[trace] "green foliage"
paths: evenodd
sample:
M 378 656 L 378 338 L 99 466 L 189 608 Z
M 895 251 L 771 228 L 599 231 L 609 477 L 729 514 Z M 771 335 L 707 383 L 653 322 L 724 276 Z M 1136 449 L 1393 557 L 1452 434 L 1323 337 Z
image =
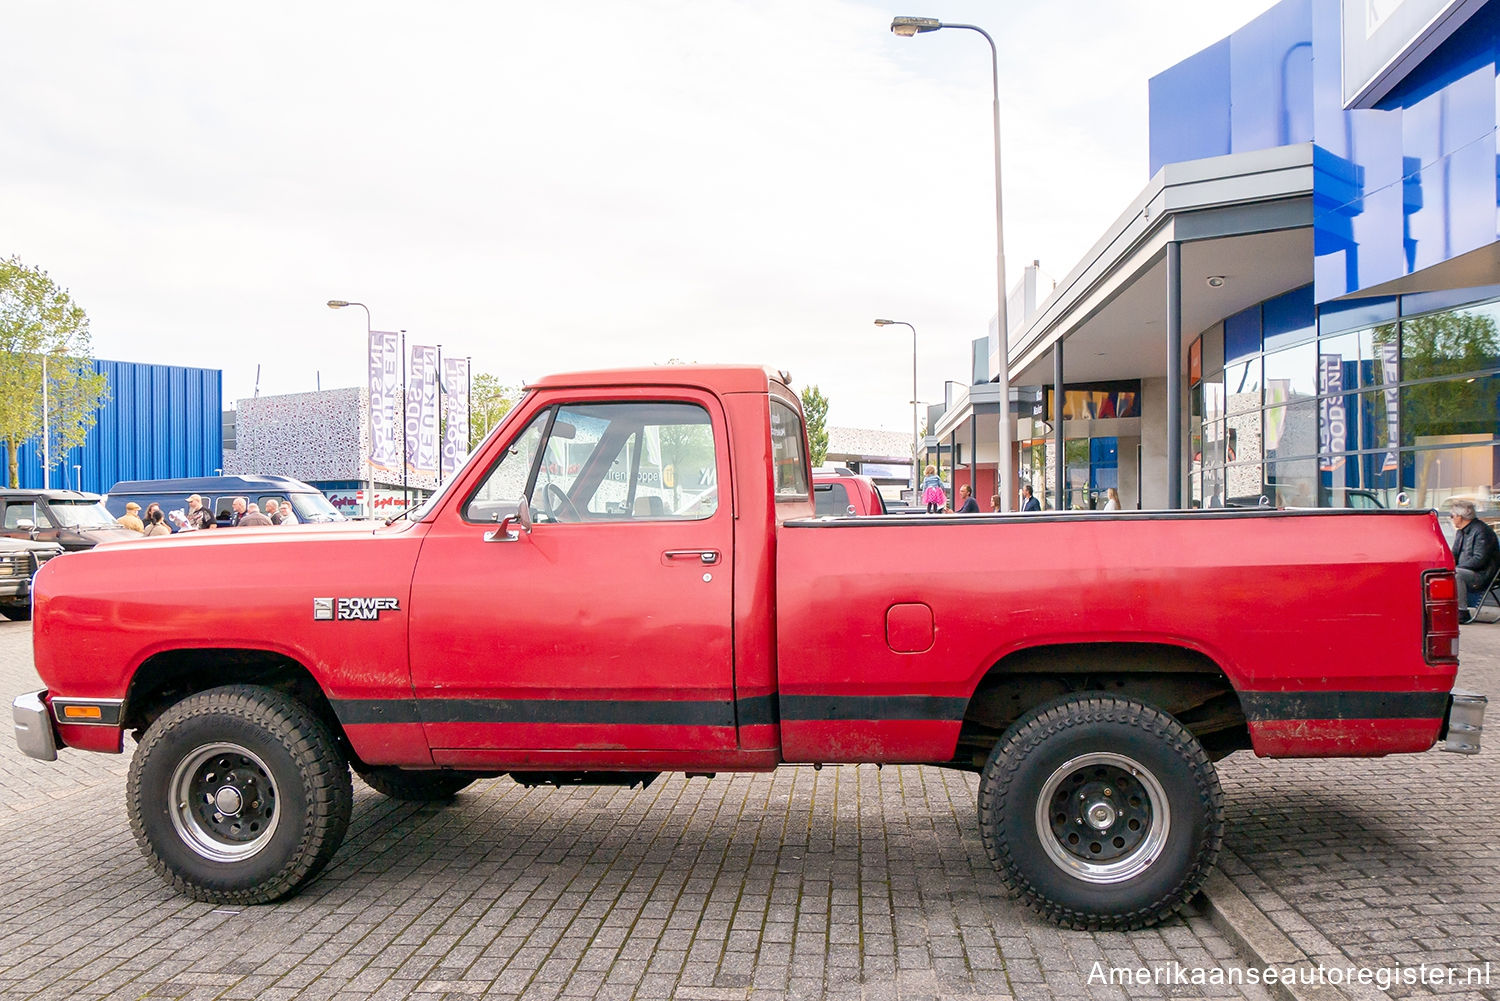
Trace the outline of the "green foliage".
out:
M 827 414 L 828 408 L 828 401 L 815 383 L 806 387 L 801 394 L 801 398 L 809 447 L 809 457 L 813 467 L 820 466 L 824 461 L 828 448 Z
M 30 267 L 14 256 L 0 261 L 0 439 L 5 442 L 7 462 L 6 482 L 12 487 L 19 486 L 18 449 L 21 443 L 40 436 L 45 425 L 50 435 L 44 451 L 55 461 L 65 450 L 82 444 L 97 418 L 97 411 L 107 392 L 107 379 L 93 370 L 88 319 L 84 310 L 40 268 Z
M 470 400 L 472 416 L 470 424 L 470 450 L 478 445 L 495 425 L 499 423 L 520 398 L 521 392 L 519 387 L 502 383 L 499 378 L 489 373 L 476 373 L 472 379 Z

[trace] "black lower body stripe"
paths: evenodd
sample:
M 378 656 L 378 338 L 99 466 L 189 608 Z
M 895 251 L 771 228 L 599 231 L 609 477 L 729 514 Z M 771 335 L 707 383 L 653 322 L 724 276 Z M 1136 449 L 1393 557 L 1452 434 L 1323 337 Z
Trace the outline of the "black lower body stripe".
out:
M 1337 691 L 1333 692 L 1240 692 L 1239 697 L 1246 719 L 1252 722 L 1265 722 L 1281 720 L 1405 719 L 1438 719 L 1446 715 L 1449 699 L 1448 692 L 1391 692 Z
M 884 720 L 954 722 L 961 721 L 968 705 L 968 699 L 927 696 L 848 696 L 826 695 L 781 695 L 780 700 L 781 717 L 786 722 L 825 721 Z
M 883 720 L 954 722 L 962 720 L 967 699 L 924 696 L 889 696 L 765 695 L 730 701 L 506 699 L 335 699 L 331 705 L 342 724 L 417 723 L 649 725 L 727 727 L 777 724 L 780 720 L 793 722 Z

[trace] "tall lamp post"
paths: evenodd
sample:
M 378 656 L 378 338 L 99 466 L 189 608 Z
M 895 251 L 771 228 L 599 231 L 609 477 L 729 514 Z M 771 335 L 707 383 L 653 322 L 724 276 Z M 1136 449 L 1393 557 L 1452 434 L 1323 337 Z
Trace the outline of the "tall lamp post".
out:
M 913 505 L 917 504 L 917 491 L 919 479 L 918 463 L 921 450 L 918 432 L 917 369 L 917 334 L 914 326 L 904 321 L 896 321 L 888 319 L 877 319 L 873 321 L 877 326 L 906 325 L 912 331 L 913 345 L 912 357 L 913 367 L 912 415 L 913 421 L 912 486 Z
M 1007 512 L 1014 509 L 1012 438 L 1010 423 L 1010 379 L 1008 353 L 1007 291 L 1005 277 L 998 73 L 998 56 L 994 40 L 983 28 L 968 24 L 948 24 L 932 18 L 895 17 L 891 25 L 892 32 L 902 38 L 946 28 L 973 30 L 983 36 L 991 48 L 992 62 L 996 231 L 997 235 L 997 282 L 998 290 L 997 321 L 999 345 L 997 378 L 1001 407 L 999 426 L 999 461 L 997 467 L 997 487 L 1001 500 L 1000 510 Z
M 369 307 L 362 303 L 339 300 L 329 300 L 326 305 L 332 309 L 339 309 L 351 306 L 358 306 L 366 311 L 367 321 L 367 337 L 366 341 L 367 359 L 367 368 L 370 341 L 372 334 L 372 322 Z M 364 458 L 367 469 L 368 490 L 365 511 L 366 515 L 373 515 L 375 508 L 375 493 L 374 468 L 367 451 Z M 373 447 L 373 399 L 368 398 L 368 387 L 367 389 L 367 427 Z M 368 371 L 366 375 L 368 384 Z

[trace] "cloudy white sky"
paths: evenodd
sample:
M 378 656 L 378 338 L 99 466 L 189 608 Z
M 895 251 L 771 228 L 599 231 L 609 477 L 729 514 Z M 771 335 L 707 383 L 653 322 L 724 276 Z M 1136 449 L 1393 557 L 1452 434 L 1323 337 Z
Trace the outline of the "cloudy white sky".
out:
M 977 33 L 953 30 L 899 40 L 887 28 L 896 13 L 982 24 L 999 44 L 1009 281 L 1033 258 L 1056 277 L 1067 273 L 1147 180 L 1147 79 L 1268 9 L 1270 0 L 1053 0 L 1043 4 L 931 0 L 898 7 L 846 0 L 610 0 L 411 3 L 0 3 L 7 99 L 0 113 L 0 252 L 46 268 L 90 314 L 97 357 L 222 368 L 225 400 L 264 395 L 359 384 L 364 373 L 364 313 L 324 307 L 330 297 L 368 302 L 377 329 L 402 329 L 511 382 L 569 369 L 684 361 L 764 362 L 825 390 L 832 424 L 909 429 L 911 342 L 906 328 L 874 328 L 876 315 L 910 321 L 920 330 L 920 398 L 940 400 L 943 380 L 967 378 L 969 341 L 983 335 L 995 307 L 989 52 Z

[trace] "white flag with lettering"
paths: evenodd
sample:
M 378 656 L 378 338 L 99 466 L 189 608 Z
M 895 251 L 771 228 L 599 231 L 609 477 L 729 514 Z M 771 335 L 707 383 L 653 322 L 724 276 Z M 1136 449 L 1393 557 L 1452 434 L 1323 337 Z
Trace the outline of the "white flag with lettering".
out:
M 442 474 L 445 479 L 453 475 L 458 469 L 467 453 L 470 433 L 469 422 L 469 383 L 468 360 L 464 358 L 446 358 L 443 363 L 443 383 L 446 420 L 442 454 Z
M 438 389 L 437 350 L 435 346 L 412 345 L 407 387 L 406 421 L 407 435 L 407 468 L 413 475 L 437 475 L 439 452 L 438 429 Z
M 370 436 L 369 461 L 374 468 L 389 472 L 399 472 L 401 457 L 397 439 L 398 414 L 405 410 L 401 398 L 400 353 L 400 334 L 393 332 L 371 331 L 369 336 L 368 377 Z

